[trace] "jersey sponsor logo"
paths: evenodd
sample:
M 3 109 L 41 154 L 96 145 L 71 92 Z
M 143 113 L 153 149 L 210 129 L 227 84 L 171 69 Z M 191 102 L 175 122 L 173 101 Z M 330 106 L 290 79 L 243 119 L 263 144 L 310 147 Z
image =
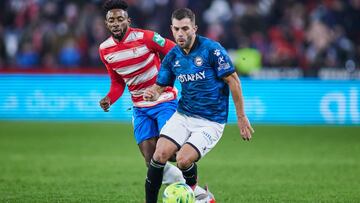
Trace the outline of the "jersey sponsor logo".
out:
M 195 81 L 205 79 L 205 71 L 200 71 L 202 72 L 198 72 L 194 74 L 181 74 L 178 76 L 178 80 L 182 83 L 191 81 Z
M 220 56 L 221 53 L 219 49 L 215 49 L 217 50 L 214 50 L 214 55 L 216 56 Z
M 199 56 L 195 57 L 194 61 L 195 65 L 199 67 L 200 65 L 201 67 L 203 63 L 203 59 Z
M 165 40 L 162 36 L 155 32 L 154 34 L 153 41 L 159 45 L 159 46 L 164 47 L 165 43 Z
M 112 55 L 106 57 L 106 62 L 107 60 L 110 64 L 113 60 L 114 56 Z
M 222 57 L 224 56 L 222 56 L 218 58 L 218 63 L 221 64 L 225 62 L 224 58 Z
M 174 67 L 180 67 L 181 65 L 180 66 L 180 61 L 178 60 L 176 60 L 174 64 Z
M 225 62 L 225 60 L 223 56 L 220 56 L 218 59 L 218 65 L 219 65 L 218 69 L 219 71 L 229 69 L 231 67 L 229 63 L 227 62 Z

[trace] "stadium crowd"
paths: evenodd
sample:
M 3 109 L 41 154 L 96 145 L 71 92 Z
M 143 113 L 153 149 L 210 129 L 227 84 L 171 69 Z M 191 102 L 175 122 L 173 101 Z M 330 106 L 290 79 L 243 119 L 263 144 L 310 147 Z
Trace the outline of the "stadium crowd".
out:
M 199 27 L 199 33 L 220 42 L 231 53 L 237 66 L 241 66 L 241 59 L 249 59 L 247 66 L 251 65 L 260 67 L 299 67 L 304 70 L 311 71 L 326 67 L 353 68 L 359 67 L 360 59 L 360 0 L 264 0 L 127 0 L 130 6 L 129 14 L 132 18 L 132 26 L 154 30 L 166 37 L 172 39 L 169 26 L 171 13 L 175 8 L 184 7 L 190 7 L 196 14 Z M 101 66 L 98 54 L 98 45 L 109 36 L 104 24 L 104 15 L 101 8 L 102 0 L 79 0 L 75 1 L 55 0 L 1 0 L 0 5 L 0 69 L 48 69 L 97 68 Z

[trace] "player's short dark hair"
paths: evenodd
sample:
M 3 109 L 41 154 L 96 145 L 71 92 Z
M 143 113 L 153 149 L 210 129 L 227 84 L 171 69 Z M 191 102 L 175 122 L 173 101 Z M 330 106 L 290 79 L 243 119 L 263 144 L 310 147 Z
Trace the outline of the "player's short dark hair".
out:
M 172 15 L 171 19 L 175 19 L 174 18 L 178 20 L 181 20 L 185 18 L 189 18 L 191 21 L 191 22 L 195 23 L 195 14 L 192 12 L 193 11 L 187 8 L 181 8 L 176 10 L 172 13 Z
M 125 11 L 127 11 L 128 7 L 128 6 L 127 2 L 126 2 L 122 0 L 106 0 L 104 4 L 103 5 L 103 10 L 105 14 L 110 10 L 115 9 L 121 9 Z

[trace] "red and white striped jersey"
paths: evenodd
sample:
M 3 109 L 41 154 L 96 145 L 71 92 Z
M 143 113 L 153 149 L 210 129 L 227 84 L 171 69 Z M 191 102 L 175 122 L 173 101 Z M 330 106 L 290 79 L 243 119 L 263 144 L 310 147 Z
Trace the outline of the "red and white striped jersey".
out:
M 163 38 L 158 34 L 156 32 L 129 27 L 126 34 L 120 42 L 111 37 L 104 41 L 99 47 L 99 51 L 100 57 L 107 69 L 111 80 L 111 86 L 108 95 L 112 104 L 121 96 L 126 84 L 131 95 L 134 106 L 139 107 L 150 107 L 166 101 L 176 99 L 177 91 L 174 87 L 167 87 L 157 101 L 144 101 L 143 96 L 144 90 L 156 83 L 156 80 L 160 66 L 160 62 L 159 53 L 165 55 L 176 45 L 170 40 Z

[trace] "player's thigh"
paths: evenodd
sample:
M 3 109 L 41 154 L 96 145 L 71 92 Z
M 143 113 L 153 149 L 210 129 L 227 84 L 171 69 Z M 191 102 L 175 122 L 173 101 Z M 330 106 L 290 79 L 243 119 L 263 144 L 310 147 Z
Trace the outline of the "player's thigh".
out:
M 196 122 L 202 126 L 198 127 L 200 126 L 195 127 L 197 128 L 191 129 L 191 135 L 187 142 L 190 145 L 197 151 L 198 155 L 198 159 L 202 158 L 203 157 L 215 147 L 218 142 L 221 138 L 224 130 L 225 125 L 210 121 L 206 121 L 201 119 Z
M 156 121 L 153 119 L 152 119 L 142 112 L 137 110 L 134 110 L 133 118 L 134 136 L 138 145 L 144 141 L 154 137 L 158 137 L 159 136 L 159 132 L 158 130 Z
M 168 139 L 163 137 L 160 137 L 157 142 L 155 152 L 153 156 L 155 160 L 160 162 L 163 163 L 167 161 L 178 151 L 178 147 L 175 143 Z
M 186 142 L 190 135 L 190 133 L 187 128 L 188 124 L 186 118 L 182 115 L 177 112 L 175 112 L 160 131 L 160 136 L 161 138 L 165 138 L 172 142 L 177 146 L 178 150 L 180 149 L 182 145 Z
M 169 101 L 171 102 L 166 102 L 159 111 L 156 116 L 157 123 L 159 131 L 161 130 L 166 123 L 172 116 L 176 111 L 177 105 L 177 101 Z

